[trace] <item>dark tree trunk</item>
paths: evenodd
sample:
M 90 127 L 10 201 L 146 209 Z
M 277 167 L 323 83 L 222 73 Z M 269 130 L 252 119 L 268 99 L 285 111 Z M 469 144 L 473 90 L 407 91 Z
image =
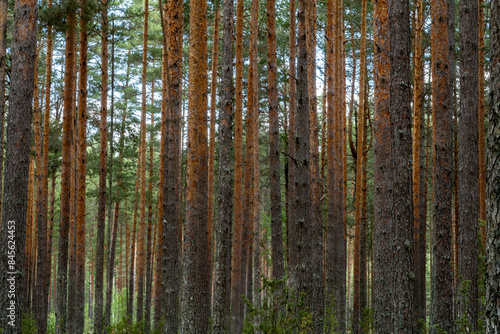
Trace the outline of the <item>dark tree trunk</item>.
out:
M 461 332 L 478 330 L 478 228 L 479 200 L 478 171 L 479 167 L 478 146 L 478 2 L 474 0 L 462 0 L 460 4 L 460 110 L 458 125 L 458 160 L 458 205 L 460 209 L 458 220 L 458 271 L 459 283 L 458 288 L 459 311 L 458 318 L 464 320 L 463 325 L 459 324 L 457 330 Z
M 297 76 L 297 93 L 296 124 L 294 133 L 295 151 L 295 175 L 294 179 L 296 194 L 292 202 L 295 208 L 294 216 L 291 221 L 289 246 L 290 252 L 297 262 L 289 264 L 290 274 L 289 278 L 291 287 L 300 294 L 305 292 L 305 305 L 311 309 L 313 305 L 312 294 L 311 233 L 311 208 L 310 177 L 309 164 L 310 158 L 309 135 L 310 137 L 307 62 L 305 0 L 299 0 L 298 5 L 298 36 L 297 45 L 298 53 Z
M 1 240 L 0 281 L 3 287 L 0 296 L 0 304 L 3 311 L 0 317 L 0 327 L 4 329 L 6 333 L 21 333 L 22 305 L 26 302 L 22 300 L 24 280 L 23 271 L 25 252 L 28 177 L 31 131 L 32 104 L 36 61 L 37 1 L 15 1 L 13 35 L 9 117 L 7 125 L 7 143 L 5 172 L 8 176 L 5 181 L 1 230 Z M 14 311 L 6 310 L 13 305 Z
M 1 0 L 0 3 L 0 212 L 1 214 L 2 206 L 3 175 L 4 157 L 4 133 L 5 107 L 6 97 L 5 93 L 6 79 L 5 81 L 6 73 L 6 43 L 7 21 L 8 0 Z M 49 28 L 50 31 L 50 25 Z
M 413 318 L 414 264 L 413 258 L 414 246 L 412 178 L 412 145 L 411 122 L 410 45 L 410 20 L 409 1 L 389 0 L 390 57 L 390 104 L 389 111 L 391 134 L 391 165 L 389 169 L 390 178 L 390 188 L 392 188 L 391 215 L 391 222 L 395 227 L 395 239 L 394 260 L 396 265 L 394 269 L 394 284 L 395 315 L 393 332 L 412 333 Z
M 430 326 L 431 332 L 436 333 L 440 331 L 453 332 L 453 310 L 451 252 L 451 213 L 452 195 L 450 185 L 452 181 L 452 143 L 453 139 L 452 116 L 452 97 L 449 93 L 449 68 L 448 23 L 447 0 L 434 0 L 431 5 L 432 21 L 432 80 L 433 90 L 432 99 L 433 123 L 434 181 L 434 222 L 432 231 L 433 235 L 432 246 L 432 289 Z
M 181 272 L 181 205 L 181 184 L 179 158 L 180 160 L 181 124 L 182 82 L 182 50 L 183 0 L 168 1 L 168 49 L 167 53 L 168 61 L 167 80 L 169 85 L 168 90 L 169 102 L 167 106 L 165 159 L 165 166 L 163 186 L 163 207 L 162 252 L 163 256 L 161 265 L 163 285 L 165 290 L 165 317 L 166 333 L 177 333 L 179 327 Z
M 231 239 L 233 199 L 233 179 L 232 158 L 233 138 L 232 134 L 233 122 L 233 98 L 234 94 L 233 77 L 233 0 L 224 0 L 223 5 L 223 39 L 222 60 L 221 105 L 219 132 L 219 189 L 217 199 L 218 213 L 216 231 L 216 238 L 217 242 L 215 264 L 213 313 L 214 321 L 213 333 L 228 333 L 230 329 L 230 312 L 228 312 L 230 305 L 231 269 Z
M 490 21 L 491 27 L 491 63 L 490 68 L 491 74 L 490 107 L 488 120 L 489 124 L 488 131 L 487 162 L 487 211 L 488 215 L 487 220 L 487 248 L 486 293 L 486 304 L 485 308 L 486 312 L 486 334 L 494 334 L 500 332 L 500 264 L 498 260 L 500 257 L 500 245 L 497 240 L 500 240 L 500 226 L 498 223 L 500 220 L 500 165 L 498 162 L 500 159 L 500 2 L 497 0 L 491 1 L 491 17 Z

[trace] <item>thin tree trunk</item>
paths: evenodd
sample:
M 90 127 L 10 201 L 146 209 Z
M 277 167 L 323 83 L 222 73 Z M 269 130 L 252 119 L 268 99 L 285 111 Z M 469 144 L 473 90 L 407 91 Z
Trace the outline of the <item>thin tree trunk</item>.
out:
M 149 334 L 151 327 L 151 305 L 152 283 L 152 239 L 152 235 L 153 213 L 152 201 L 150 200 L 148 204 L 148 226 L 147 235 L 146 258 L 146 271 L 145 306 L 145 332 Z M 151 128 L 149 150 L 150 155 L 149 164 L 149 182 L 148 186 L 149 198 L 153 198 L 153 166 L 154 150 L 153 145 L 154 131 L 153 133 L 154 125 L 154 113 L 152 110 L 151 115 Z M 154 80 L 152 83 L 151 104 L 154 107 Z
M 486 143 L 485 138 L 485 75 L 485 43 L 484 32 L 485 28 L 483 8 L 484 0 L 478 0 L 478 122 L 479 130 L 478 128 L 479 162 L 479 219 L 482 245 L 486 248 L 486 228 L 485 223 L 487 218 L 486 205 L 486 168 L 485 147 Z
M 6 45 L 7 21 L 8 0 L 1 0 L 0 3 L 0 214 L 2 209 L 3 189 L 3 176 L 4 154 L 4 141 L 5 133 L 4 135 L 5 112 L 5 103 L 7 98 L 5 93 L 6 79 L 5 81 L 6 71 Z M 51 28 L 49 25 L 48 37 Z
M 208 215 L 207 219 L 208 237 L 209 273 L 209 301 L 212 306 L 212 299 L 213 279 L 212 275 L 214 247 L 214 228 L 213 224 L 214 218 L 214 177 L 215 149 L 215 125 L 217 121 L 216 119 L 217 83 L 218 61 L 219 37 L 219 27 L 220 15 L 219 4 L 217 0 L 214 10 L 215 11 L 213 43 L 211 75 L 210 102 L 210 128 L 209 149 L 208 172 Z
M 289 234 L 291 227 L 292 218 L 294 215 L 294 206 L 292 203 L 295 199 L 295 185 L 293 181 L 295 173 L 295 133 L 296 87 L 296 52 L 297 48 L 296 38 L 297 34 L 296 27 L 296 1 L 294 0 L 289 2 L 290 23 L 289 28 L 289 65 L 288 80 L 289 92 L 288 96 L 289 106 L 289 117 L 287 145 L 287 152 L 288 156 L 286 168 L 288 172 L 286 176 L 287 191 L 286 196 L 286 203 L 287 207 L 286 212 L 286 238 L 287 242 L 286 247 L 286 266 L 290 271 L 290 265 L 297 262 L 295 255 L 290 253 L 289 250 L 290 243 Z
M 185 283 L 181 300 L 181 318 L 180 333 L 193 333 L 197 331 L 206 332 L 208 328 L 210 310 L 209 299 L 209 280 L 206 273 L 209 269 L 208 262 L 208 250 L 207 229 L 205 222 L 208 211 L 207 194 L 208 158 L 207 154 L 206 97 L 207 82 L 206 78 L 207 62 L 207 1 L 195 0 L 191 2 L 190 14 L 189 85 L 188 146 L 187 158 L 186 215 L 184 233 L 183 279 Z
M 133 321 L 133 308 L 134 292 L 135 264 L 136 242 L 137 216 L 137 212 L 138 202 L 135 198 L 133 209 L 133 224 L 132 231 L 131 240 L 130 265 L 130 271 L 128 285 L 127 317 L 129 322 L 132 323 Z M 140 157 L 137 163 L 136 179 L 135 190 L 135 194 L 138 194 L 139 190 L 140 180 Z
M 82 10 L 80 24 L 80 70 L 78 116 L 78 130 L 77 151 L 77 178 L 76 183 L 77 187 L 76 222 L 76 261 L 75 298 L 74 302 L 75 314 L 74 327 L 75 333 L 83 333 L 85 320 L 85 246 L 86 227 L 85 220 L 86 180 L 86 175 L 87 145 L 86 141 L 87 133 L 87 57 L 88 43 L 87 20 L 86 0 L 81 0 Z
M 67 17 L 67 22 L 65 61 L 65 72 L 63 124 L 62 147 L 61 193 L 67 195 L 61 196 L 60 213 L 59 236 L 58 263 L 57 285 L 56 328 L 56 333 L 66 333 L 67 311 L 68 299 L 67 290 L 68 286 L 67 282 L 68 262 L 68 240 L 71 208 L 70 207 L 70 201 L 72 192 L 71 185 L 71 174 L 75 172 L 72 168 L 71 157 L 73 135 L 74 111 L 75 107 L 74 102 L 74 97 L 76 78 L 76 74 L 74 71 L 76 67 L 76 14 L 75 9 L 71 9 Z
M 146 217 L 146 120 L 147 116 L 146 111 L 147 104 L 146 99 L 147 62 L 148 44 L 148 28 L 149 6 L 149 1 L 145 0 L 144 7 L 144 22 L 143 43 L 142 66 L 142 103 L 140 139 L 141 143 L 140 158 L 140 210 L 137 252 L 137 322 L 141 322 L 143 319 L 144 306 L 143 308 L 144 289 L 145 269 L 145 251 Z
M 107 146 L 107 116 L 108 72 L 108 0 L 103 0 L 101 43 L 102 56 L 101 65 L 101 99 L 100 122 L 100 153 L 99 176 L 99 198 L 98 202 L 97 227 L 96 263 L 95 280 L 95 306 L 94 317 L 95 315 L 94 330 L 94 334 L 101 334 L 104 330 L 103 326 L 104 314 L 103 310 L 104 286 L 104 246 L 105 230 L 106 180 Z
M 214 317 L 213 334 L 223 334 L 230 331 L 230 304 L 231 282 L 231 241 L 233 198 L 233 174 L 231 165 L 233 142 L 232 132 L 233 120 L 233 97 L 234 93 L 233 78 L 233 0 L 223 0 L 223 37 L 222 60 L 221 105 L 219 132 L 219 170 L 218 177 L 219 189 L 217 197 L 217 207 L 218 211 L 216 231 L 216 246 L 214 288 L 213 319 Z
M 38 316 L 38 325 L 39 333 L 45 333 L 47 329 L 47 323 L 50 280 L 51 274 L 51 247 L 52 223 L 51 219 L 47 224 L 48 188 L 49 160 L 50 109 L 50 92 L 52 76 L 53 40 L 52 26 L 49 25 L 47 29 L 47 48 L 45 82 L 45 100 L 43 124 L 43 149 L 42 153 L 43 157 L 42 190 L 42 201 L 41 205 L 45 207 L 41 209 L 45 220 L 44 225 L 45 240 L 45 244 L 44 259 L 40 270 L 43 274 L 43 278 L 36 281 L 44 284 L 36 287 L 37 291 L 41 289 L 44 291 L 39 297 L 42 301 L 42 307 L 39 311 Z M 48 1 L 48 7 L 52 6 L 52 1 Z M 0 138 L 4 137 L 0 133 Z M 43 254 L 40 250 L 38 254 Z M 0 165 L 3 163 L 0 160 Z
M 355 231 L 354 254 L 354 276 L 353 297 L 354 295 L 353 311 L 352 330 L 354 334 L 360 333 L 360 324 L 362 312 L 361 303 L 361 276 L 362 272 L 361 268 L 362 230 L 362 203 L 363 193 L 362 189 L 363 185 L 364 145 L 365 116 L 366 112 L 365 101 L 366 81 L 366 23 L 367 1 L 363 0 L 362 3 L 361 26 L 360 66 L 360 74 L 359 85 L 360 89 L 359 98 L 359 105 L 357 127 L 356 146 L 356 162 L 355 213 Z
M 255 234 L 254 209 L 256 204 L 255 197 L 255 171 L 257 167 L 256 161 L 257 157 L 259 119 L 258 100 L 258 67 L 257 50 L 258 28 L 258 0 L 252 0 L 251 11 L 250 31 L 249 54 L 249 60 L 247 116 L 246 124 L 247 128 L 245 164 L 244 205 L 244 222 L 245 226 L 243 234 L 243 243 L 247 252 L 243 252 L 242 261 L 244 264 L 243 269 L 246 274 L 242 273 L 242 277 L 246 277 L 246 297 L 249 301 L 253 301 L 253 271 L 254 245 Z M 246 317 L 246 306 L 244 304 L 243 317 Z
M 491 43 L 491 61 L 490 70 L 492 80 L 491 83 L 490 108 L 488 118 L 488 136 L 487 159 L 488 166 L 487 203 L 487 232 L 488 230 L 487 249 L 486 292 L 486 322 L 485 329 L 487 334 L 492 334 L 500 332 L 500 270 L 498 261 L 500 254 L 500 248 L 498 242 L 500 235 L 500 227 L 498 223 L 500 210 L 500 205 L 498 189 L 500 189 L 500 164 L 498 164 L 500 157 L 500 55 L 500 4 L 498 0 L 495 0 L 491 2 L 491 35 L 490 39 Z
M 235 136 L 234 147 L 235 155 L 235 173 L 234 177 L 237 182 L 234 182 L 234 236 L 233 243 L 234 247 L 232 260 L 231 287 L 231 319 L 230 332 L 235 333 L 241 333 L 243 325 L 243 302 L 241 297 L 243 293 L 244 279 L 242 275 L 243 267 L 242 258 L 244 245 L 243 244 L 243 194 L 242 190 L 243 168 L 243 122 L 242 118 L 243 100 L 243 24 L 244 0 L 237 0 L 236 23 L 236 31 L 235 42 L 236 46 L 235 81 Z
M 279 140 L 278 106 L 277 85 L 277 63 L 276 54 L 277 50 L 276 33 L 276 21 L 275 0 L 269 0 L 267 3 L 267 20 L 268 66 L 268 84 L 269 106 L 270 159 L 271 195 L 271 247 L 273 263 L 273 277 L 276 281 L 282 279 L 284 275 L 283 250 L 283 245 L 281 215 L 280 163 Z

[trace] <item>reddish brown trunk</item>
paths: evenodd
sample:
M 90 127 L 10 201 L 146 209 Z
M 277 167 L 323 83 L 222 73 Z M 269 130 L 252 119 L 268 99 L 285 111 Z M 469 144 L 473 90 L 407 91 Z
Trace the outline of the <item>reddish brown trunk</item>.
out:
M 186 214 L 183 245 L 183 279 L 185 283 L 181 300 L 181 318 L 180 332 L 193 333 L 197 331 L 206 332 L 208 328 L 210 309 L 209 301 L 208 254 L 207 226 L 205 220 L 208 212 L 207 193 L 207 179 L 208 169 L 206 112 L 207 98 L 206 94 L 207 88 L 206 72 L 207 68 L 207 2 L 200 0 L 192 0 L 190 11 L 189 82 L 188 147 L 187 157 Z

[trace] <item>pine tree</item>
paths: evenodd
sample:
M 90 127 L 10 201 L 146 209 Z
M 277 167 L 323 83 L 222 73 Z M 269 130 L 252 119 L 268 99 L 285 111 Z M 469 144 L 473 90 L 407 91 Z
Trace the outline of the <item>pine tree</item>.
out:
M 207 332 L 210 309 L 208 297 L 209 283 L 207 272 L 209 268 L 208 263 L 208 251 L 207 228 L 205 224 L 205 219 L 207 215 L 207 175 L 208 171 L 206 111 L 207 95 L 206 97 L 207 82 L 206 78 L 207 62 L 207 2 L 199 0 L 191 1 L 190 15 L 189 82 L 188 144 L 187 160 L 186 213 L 184 234 L 183 279 L 185 283 L 181 300 L 181 318 L 180 333 L 192 333 L 198 331 Z
M 389 183 L 392 190 L 391 211 L 391 222 L 395 227 L 394 279 L 396 283 L 393 287 L 395 304 L 394 317 L 394 332 L 412 333 L 414 300 L 413 302 L 413 294 L 414 265 L 413 258 L 414 245 L 412 187 L 412 149 L 411 124 L 410 45 L 409 2 L 389 0 L 389 7 L 390 79 L 389 97 L 390 101 L 389 111 L 391 132 L 391 152 L 389 173 L 391 178 Z
M 74 9 L 71 9 L 67 16 L 66 47 L 65 53 L 64 98 L 62 148 L 61 193 L 68 195 L 61 197 L 59 232 L 58 269 L 57 279 L 56 322 L 56 333 L 66 333 L 67 311 L 67 297 L 68 247 L 69 226 L 71 217 L 70 211 L 71 175 L 73 173 L 71 160 L 72 142 L 73 138 L 74 96 L 76 77 L 76 13 Z
M 441 330 L 448 332 L 453 332 L 452 274 L 451 261 L 451 205 L 452 195 L 449 187 L 451 183 L 452 157 L 452 98 L 449 93 L 449 64 L 447 0 L 433 0 L 432 5 L 432 67 L 433 103 L 434 175 L 434 222 L 432 230 L 433 235 L 432 246 L 432 288 L 430 328 L 432 332 L 437 333 Z
M 488 167 L 487 202 L 487 229 L 488 233 L 487 246 L 487 266 L 485 282 L 486 282 L 486 303 L 485 310 L 486 316 L 485 333 L 490 334 L 496 333 L 500 331 L 500 273 L 498 260 L 500 253 L 500 245 L 496 242 L 500 236 L 500 227 L 498 224 L 499 219 L 500 195 L 498 191 L 500 188 L 500 166 L 498 163 L 500 152 L 500 37 L 500 2 L 495 0 L 490 3 L 491 13 L 491 64 L 490 63 L 491 82 L 490 109 L 488 115 L 488 135 L 487 158 Z
M 458 246 L 460 250 L 458 256 L 458 271 L 459 283 L 458 288 L 462 295 L 459 304 L 459 319 L 466 321 L 462 330 L 477 331 L 478 327 L 478 231 L 479 197 L 478 172 L 479 168 L 478 145 L 478 1 L 465 0 L 460 2 L 460 111 L 458 125 L 458 205 L 460 210 L 458 220 Z
M 101 83 L 100 128 L 100 152 L 99 175 L 99 192 L 97 222 L 97 232 L 95 286 L 95 313 L 94 334 L 100 334 L 103 332 L 104 299 L 104 248 L 106 192 L 107 150 L 107 117 L 108 85 L 108 61 L 109 57 L 108 52 L 108 0 L 103 0 L 101 36 Z
M 7 274 L 11 272 L 23 272 L 25 253 L 26 228 L 24 222 L 26 221 L 28 176 L 31 134 L 32 101 L 34 92 L 34 79 L 36 59 L 37 5 L 36 1 L 16 1 L 14 9 L 13 41 L 12 46 L 12 57 L 9 118 L 7 126 L 7 141 L 5 173 L 10 176 L 5 178 L 1 230 L 1 253 L 7 255 L 13 244 L 15 255 L 15 264 L 9 263 L 9 256 L 2 256 L 0 263 L 0 282 L 7 288 L 14 277 L 14 287 L 16 292 L 12 298 L 7 293 L 3 293 L 0 299 L 0 304 L 5 311 L 15 301 L 14 320 L 9 318 L 7 312 L 3 312 L 0 318 L 0 327 L 5 329 L 7 333 L 20 333 L 21 329 L 23 297 L 23 289 L 24 279 L 23 275 Z
M 233 121 L 233 97 L 234 93 L 233 78 L 233 0 L 224 0 L 223 5 L 223 32 L 221 98 L 221 107 L 219 133 L 220 148 L 219 153 L 219 189 L 217 197 L 217 203 L 218 213 L 216 231 L 216 238 L 217 242 L 215 262 L 214 291 L 213 316 L 214 320 L 213 333 L 224 333 L 229 332 L 230 321 L 228 309 L 230 309 L 231 275 L 231 242 L 233 191 L 232 153 L 233 143 L 232 131 Z

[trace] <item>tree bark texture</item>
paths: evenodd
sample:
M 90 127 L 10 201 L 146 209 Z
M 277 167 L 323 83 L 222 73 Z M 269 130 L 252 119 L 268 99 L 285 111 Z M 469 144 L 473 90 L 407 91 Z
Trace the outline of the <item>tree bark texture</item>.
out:
M 107 137 L 107 121 L 108 67 L 108 0 L 103 0 L 101 43 L 102 56 L 101 65 L 101 99 L 100 122 L 100 153 L 99 176 L 99 197 L 98 201 L 97 228 L 96 262 L 95 283 L 95 309 L 94 313 L 95 317 L 94 330 L 94 334 L 101 334 L 104 330 L 103 326 L 104 290 L 104 252 L 106 191 Z
M 231 332 L 236 333 L 241 333 L 243 324 L 242 299 L 244 280 L 242 274 L 243 262 L 242 264 L 243 242 L 243 197 L 242 182 L 239 181 L 243 179 L 243 118 L 242 114 L 243 104 L 243 24 L 244 4 L 243 0 L 237 0 L 236 23 L 236 31 L 235 42 L 236 46 L 235 79 L 235 139 L 234 143 L 235 147 L 235 171 L 234 178 L 238 181 L 234 183 L 234 229 L 232 266 L 231 281 Z
M 458 125 L 459 156 L 458 165 L 458 205 L 460 209 L 458 220 L 458 271 L 459 283 L 458 287 L 459 311 L 458 318 L 464 320 L 463 327 L 456 330 L 466 330 L 477 331 L 478 327 L 478 228 L 479 200 L 478 171 L 479 167 L 478 144 L 478 2 L 473 0 L 462 0 L 460 4 L 460 110 Z
M 76 73 L 74 72 L 76 61 L 76 14 L 73 10 L 68 13 L 68 29 L 66 33 L 66 37 L 64 93 L 63 126 L 62 147 L 61 193 L 68 195 L 61 198 L 60 211 L 59 236 L 58 263 L 57 284 L 56 317 L 56 333 L 66 333 L 67 299 L 67 282 L 68 260 L 68 244 L 70 213 L 71 176 L 72 171 L 71 155 L 73 135 L 74 95 L 73 95 L 76 79 Z
M 273 277 L 276 281 L 282 279 L 284 275 L 283 246 L 281 214 L 280 159 L 278 109 L 277 82 L 277 62 L 276 55 L 277 51 L 276 36 L 276 17 L 275 0 L 268 0 L 266 4 L 267 16 L 268 70 L 269 119 L 270 145 L 270 165 L 271 183 L 270 187 L 271 199 L 271 246 L 273 269 Z
M 356 147 L 356 162 L 355 213 L 355 221 L 354 264 L 353 309 L 352 330 L 354 334 L 359 333 L 362 314 L 361 298 L 362 282 L 367 283 L 361 276 L 364 272 L 364 268 L 361 268 L 362 264 L 362 248 L 365 248 L 362 244 L 362 230 L 364 229 L 362 217 L 363 188 L 364 168 L 364 152 L 366 101 L 365 97 L 366 87 L 366 24 L 367 0 L 362 1 L 360 61 L 359 98 L 359 105 L 357 126 Z
M 4 148 L 5 144 L 4 141 L 5 107 L 5 103 L 7 98 L 5 93 L 6 81 L 6 46 L 7 21 L 8 0 L 1 0 L 0 3 L 0 176 L 4 175 L 3 174 L 4 160 Z M 0 177 L 0 214 L 2 209 L 2 204 L 3 177 Z
M 230 329 L 230 303 L 231 281 L 231 250 L 233 195 L 233 176 L 232 157 L 233 139 L 232 135 L 233 121 L 233 98 L 234 94 L 233 77 L 233 0 L 223 0 L 223 35 L 222 58 L 221 102 L 219 130 L 219 170 L 218 177 L 219 189 L 217 197 L 217 204 L 218 210 L 216 232 L 216 246 L 213 313 L 214 324 L 213 329 L 214 334 L 221 334 L 228 333 Z
M 500 160 L 500 1 L 494 0 L 490 3 L 491 13 L 490 25 L 491 37 L 491 60 L 490 71 L 492 79 L 490 93 L 490 109 L 488 115 L 488 121 L 487 172 L 487 232 L 488 230 L 487 247 L 486 294 L 486 304 L 485 308 L 486 320 L 486 334 L 500 333 L 500 264 L 499 260 L 500 256 L 500 227 L 498 223 L 500 220 L 500 164 L 498 163 Z
M 345 309 L 346 301 L 346 230 L 344 219 L 345 204 L 344 199 L 344 182 L 342 169 L 344 161 L 343 141 L 345 137 L 342 130 L 342 108 L 341 103 L 342 85 L 340 69 L 342 63 L 341 38 L 341 15 L 342 5 L 341 1 L 332 0 L 327 2 L 328 19 L 327 26 L 327 59 L 328 65 L 327 70 L 327 126 L 328 132 L 327 157 L 328 161 L 327 182 L 328 214 L 327 255 L 326 259 L 327 281 L 327 304 L 333 303 L 334 310 L 337 320 L 337 326 L 334 330 L 344 332 L 346 328 L 346 313 Z
M 433 119 L 434 187 L 434 222 L 432 230 L 433 238 L 432 244 L 433 248 L 432 253 L 432 292 L 430 326 L 431 332 L 436 333 L 440 330 L 451 333 L 453 329 L 452 269 L 451 264 L 451 213 L 452 195 L 450 185 L 452 181 L 452 143 L 453 139 L 452 116 L 452 97 L 449 93 L 449 58 L 448 35 L 448 15 L 447 0 L 434 0 L 431 4 L 432 22 L 432 82 L 433 88 L 432 101 Z
M 298 42 L 297 46 L 298 52 L 297 77 L 296 115 L 296 124 L 294 134 L 296 170 L 293 181 L 296 193 L 292 203 L 295 207 L 294 216 L 291 221 L 289 251 L 298 262 L 290 264 L 290 271 L 289 278 L 291 287 L 299 294 L 305 293 L 304 305 L 311 310 L 313 306 L 312 289 L 311 236 L 311 208 L 310 185 L 310 172 L 309 168 L 310 158 L 309 135 L 310 137 L 307 62 L 306 25 L 305 0 L 299 0 L 298 5 Z
M 85 206 L 86 194 L 87 132 L 87 65 L 88 37 L 87 26 L 88 14 L 86 10 L 86 0 L 81 0 L 82 10 L 80 24 L 80 60 L 78 115 L 78 131 L 77 152 L 77 177 L 76 184 L 77 188 L 76 219 L 76 278 L 74 302 L 75 304 L 75 316 L 74 325 L 75 333 L 83 333 L 85 320 L 85 257 L 86 247 L 85 243 L 86 227 L 85 220 L 86 204 Z
M 181 320 L 180 333 L 193 333 L 197 331 L 204 332 L 208 330 L 208 323 L 210 310 L 209 299 L 209 280 L 207 274 L 209 269 L 208 260 L 208 247 L 206 219 L 208 211 L 207 200 L 207 177 L 208 171 L 206 110 L 207 98 L 207 2 L 200 0 L 191 1 L 190 16 L 189 88 L 188 141 L 187 157 L 186 214 L 184 231 L 183 282 L 184 280 L 183 293 L 181 300 Z
M 0 327 L 4 329 L 6 333 L 21 333 L 22 305 L 26 302 L 22 300 L 24 280 L 23 274 L 25 255 L 27 199 L 28 176 L 31 134 L 32 103 L 34 86 L 34 78 L 36 59 L 37 1 L 22 0 L 15 2 L 14 15 L 10 96 L 10 109 L 7 127 L 7 143 L 5 172 L 9 177 L 5 178 L 3 197 L 4 208 L 2 213 L 1 238 L 0 282 L 4 288 L 0 294 L 0 304 L 4 311 L 14 303 L 15 307 L 14 315 L 15 319 L 13 323 L 9 324 L 12 319 L 7 318 L 7 311 L 2 312 L 0 319 Z M 14 263 L 9 263 L 12 259 L 6 255 L 15 252 Z M 11 295 L 12 289 L 16 289 L 13 297 Z
M 391 210 L 391 222 L 395 227 L 395 237 L 394 260 L 396 264 L 394 270 L 395 276 L 394 297 L 395 305 L 394 316 L 394 332 L 412 333 L 414 301 L 413 296 L 414 264 L 413 260 L 414 244 L 413 221 L 412 180 L 412 144 L 411 121 L 410 46 L 410 22 L 409 1 L 389 0 L 390 71 L 390 77 L 389 97 L 390 101 L 389 111 L 391 134 L 391 148 L 390 185 L 392 189 Z
M 167 96 L 170 100 L 167 104 L 166 127 L 165 168 L 163 179 L 163 199 L 162 260 L 161 265 L 163 285 L 164 289 L 166 333 L 177 333 L 179 326 L 179 302 L 182 272 L 181 261 L 181 190 L 180 167 L 181 119 L 182 87 L 182 66 L 183 0 L 168 1 L 167 13 L 168 43 L 167 58 Z
M 140 138 L 141 142 L 140 159 L 140 209 L 137 253 L 137 322 L 143 321 L 143 316 L 144 308 L 143 304 L 144 300 L 145 260 L 145 254 L 146 220 L 146 151 L 147 153 L 146 142 L 147 103 L 146 94 L 147 85 L 148 43 L 148 29 L 149 7 L 149 1 L 145 0 L 144 7 L 144 19 L 143 42 L 142 67 L 142 93 L 141 116 L 141 123 Z

